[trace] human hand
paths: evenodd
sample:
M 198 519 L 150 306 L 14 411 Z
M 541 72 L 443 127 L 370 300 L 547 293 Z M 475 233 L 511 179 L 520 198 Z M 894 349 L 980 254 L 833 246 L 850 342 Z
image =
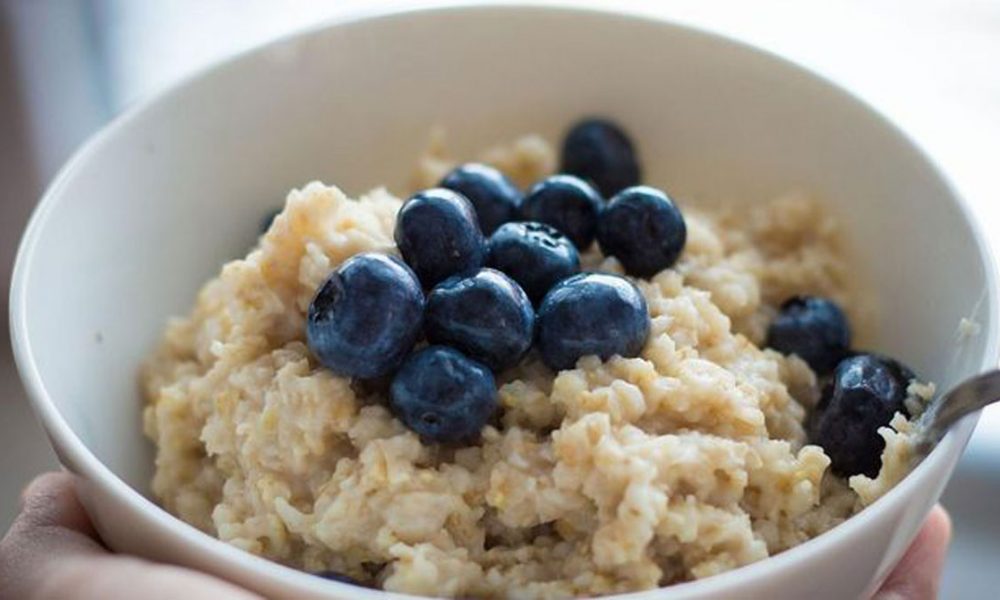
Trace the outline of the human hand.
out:
M 940 506 L 936 506 L 929 515 L 922 528 L 899 563 L 892 571 L 883 585 L 872 600 L 929 600 L 937 598 L 945 560 L 952 530 L 951 521 L 946 511 Z
M 139 598 L 151 600 L 252 600 L 260 597 L 226 582 L 191 570 L 153 563 L 137 558 L 110 553 L 103 545 L 75 493 L 73 475 L 64 472 L 44 474 L 29 484 L 22 496 L 23 510 L 0 543 L 0 600 L 61 600 L 67 598 L 83 600 L 113 600 Z
M 71 597 L 83 600 L 114 600 L 140 597 L 151 600 L 184 598 L 188 600 L 252 600 L 260 597 L 223 581 L 191 570 L 152 563 L 140 559 L 110 553 L 101 543 L 74 490 L 73 476 L 67 473 L 48 473 L 34 480 L 23 493 L 23 511 L 0 543 L 0 600 L 55 600 Z M 935 507 L 913 543 L 873 600 L 928 600 L 936 597 L 951 532 L 950 520 L 942 507 Z

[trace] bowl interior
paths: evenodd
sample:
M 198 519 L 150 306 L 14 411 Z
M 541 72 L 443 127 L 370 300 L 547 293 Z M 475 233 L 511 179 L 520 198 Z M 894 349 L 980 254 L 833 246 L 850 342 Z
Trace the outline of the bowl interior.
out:
M 585 114 L 605 114 L 621 121 L 636 137 L 650 182 L 683 199 L 709 198 L 754 203 L 795 188 L 823 197 L 848 231 L 858 268 L 880 302 L 876 328 L 868 334 L 870 346 L 900 357 L 943 388 L 981 368 L 995 341 L 995 303 L 990 262 L 948 186 L 898 132 L 845 93 L 787 63 L 737 44 L 663 23 L 583 11 L 483 8 L 460 11 L 427 11 L 343 24 L 280 42 L 214 69 L 121 119 L 80 153 L 48 192 L 24 244 L 13 303 L 22 356 L 32 362 L 50 401 L 87 447 L 129 486 L 148 494 L 153 452 L 142 435 L 137 370 L 170 316 L 187 312 L 198 289 L 225 261 L 243 255 L 255 240 L 261 216 L 281 203 L 288 189 L 314 179 L 338 184 L 351 195 L 384 183 L 401 194 L 434 125 L 444 126 L 457 157 L 528 131 L 556 140 L 567 123 Z M 962 317 L 977 321 L 983 333 L 960 341 L 957 328 Z

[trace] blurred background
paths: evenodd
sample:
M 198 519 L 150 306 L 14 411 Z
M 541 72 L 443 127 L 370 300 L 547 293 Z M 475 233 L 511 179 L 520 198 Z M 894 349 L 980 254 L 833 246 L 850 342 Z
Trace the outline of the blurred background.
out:
M 250 47 L 328 19 L 395 6 L 419 5 L 427 2 L 362 0 L 280 2 L 276 0 L 0 0 L 0 302 L 6 315 L 7 287 L 18 238 L 34 204 L 60 167 L 87 137 L 122 111 L 193 72 Z M 855 92 L 899 124 L 943 167 L 972 206 L 1000 257 L 1000 38 L 1000 0 L 580 0 L 573 2 L 550 1 L 546 4 L 613 5 L 625 10 L 657 14 L 745 40 L 812 68 Z M 955 518 L 956 532 L 945 575 L 942 598 L 995 598 L 1000 581 L 1000 520 L 993 506 L 1000 495 L 1000 409 L 999 405 L 986 413 L 943 500 Z M 0 532 L 17 511 L 18 492 L 34 473 L 57 466 L 42 433 L 32 417 L 12 363 L 5 317 L 0 328 Z M 922 232 L 932 244 L 934 231 Z

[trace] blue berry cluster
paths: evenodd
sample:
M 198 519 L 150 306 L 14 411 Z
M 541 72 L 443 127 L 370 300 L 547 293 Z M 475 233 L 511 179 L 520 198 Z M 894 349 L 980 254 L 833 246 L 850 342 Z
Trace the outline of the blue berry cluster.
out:
M 366 380 L 391 376 L 388 406 L 397 418 L 427 441 L 458 445 L 474 441 L 498 409 L 495 374 L 517 365 L 533 347 L 549 369 L 572 369 L 583 356 L 638 356 L 650 332 L 650 320 L 644 296 L 629 279 L 607 273 L 581 273 L 580 254 L 596 242 L 605 256 L 614 256 L 632 277 L 649 278 L 675 264 L 684 249 L 688 232 L 681 211 L 663 191 L 640 184 L 641 169 L 632 141 L 618 125 L 605 119 L 589 118 L 573 125 L 563 141 L 560 173 L 536 183 L 524 193 L 496 168 L 476 163 L 462 164 L 444 177 L 438 187 L 419 192 L 407 200 L 398 213 L 394 238 L 403 260 L 375 253 L 360 254 L 343 263 L 319 288 L 307 312 L 307 342 L 318 361 L 336 374 Z M 805 296 L 787 300 L 767 330 L 767 345 L 778 352 L 799 355 L 826 383 L 808 424 L 810 440 L 826 449 L 836 473 L 877 475 L 884 441 L 876 432 L 898 412 L 906 413 L 906 390 L 915 374 L 902 364 L 880 354 L 851 351 L 851 331 L 845 313 L 831 299 Z M 358 583 L 345 575 L 327 571 L 318 575 L 341 582 Z M 421 339 L 428 344 L 414 351 Z
M 639 185 L 639 168 L 632 143 L 618 126 L 606 120 L 588 119 L 575 124 L 564 139 L 561 173 L 538 182 L 524 193 L 494 167 L 476 163 L 462 164 L 446 175 L 438 186 L 410 197 L 399 210 L 394 237 L 402 260 L 378 254 L 360 254 L 345 262 L 319 289 L 308 311 L 307 340 L 318 362 L 340 375 L 363 379 L 390 377 L 388 408 L 409 428 L 433 443 L 460 444 L 473 441 L 497 410 L 495 374 L 516 366 L 533 347 L 552 370 L 572 368 L 583 355 L 636 357 L 644 345 L 650 329 L 648 309 L 640 291 L 629 279 L 609 274 L 580 272 L 580 254 L 596 241 L 606 254 L 616 256 L 630 274 L 646 278 L 674 264 L 687 239 L 684 219 L 674 203 L 662 191 Z M 415 350 L 421 339 L 428 344 Z
M 767 345 L 781 353 L 798 355 L 825 381 L 820 399 L 813 411 L 808 425 L 810 441 L 821 446 L 830 457 L 832 470 L 844 476 L 863 474 L 872 477 L 877 475 L 885 442 L 878 432 L 879 428 L 888 425 L 897 411 L 909 416 L 905 403 L 908 385 L 917 378 L 910 369 L 894 359 L 875 353 L 851 351 L 851 332 L 847 318 L 841 308 L 831 299 L 809 296 L 795 296 L 784 302 L 768 329 Z

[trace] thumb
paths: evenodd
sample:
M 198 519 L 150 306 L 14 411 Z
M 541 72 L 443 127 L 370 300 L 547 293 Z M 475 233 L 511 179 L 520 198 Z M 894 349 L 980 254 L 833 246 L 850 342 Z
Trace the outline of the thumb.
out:
M 83 600 L 141 598 L 152 600 L 183 598 L 187 600 L 250 600 L 259 597 L 225 582 L 203 574 L 175 567 L 150 563 L 140 559 L 110 554 L 102 545 L 85 511 L 76 496 L 73 476 L 67 473 L 48 473 L 31 482 L 23 495 L 23 510 L 0 544 L 0 600 L 31 598 L 37 600 L 72 598 Z
M 896 568 L 892 572 L 873 600 L 931 600 L 936 599 L 952 530 L 950 518 L 942 507 L 937 506 L 932 511 L 918 534 Z
M 35 579 L 47 576 L 44 569 L 38 568 L 50 564 L 62 555 L 83 556 L 97 556 L 106 552 L 98 541 L 92 525 L 74 493 L 72 476 L 66 473 L 48 473 L 39 477 L 29 484 L 22 496 L 22 511 L 0 543 L 0 598 L 28 597 L 27 588 Z

